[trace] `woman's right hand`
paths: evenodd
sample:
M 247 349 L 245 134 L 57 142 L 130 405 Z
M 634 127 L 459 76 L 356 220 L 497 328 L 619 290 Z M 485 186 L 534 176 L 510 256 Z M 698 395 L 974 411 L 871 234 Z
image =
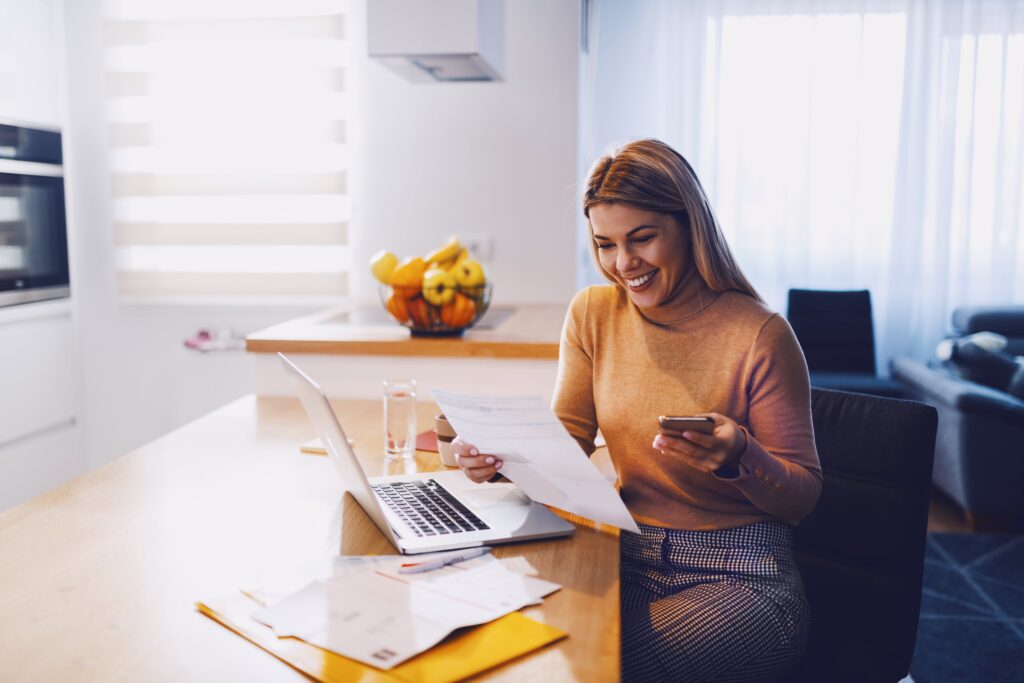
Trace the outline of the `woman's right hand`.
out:
M 495 476 L 502 466 L 502 461 L 494 456 L 479 453 L 478 449 L 471 444 L 462 442 L 457 436 L 452 442 L 453 453 L 460 468 L 468 478 L 477 483 L 483 483 Z

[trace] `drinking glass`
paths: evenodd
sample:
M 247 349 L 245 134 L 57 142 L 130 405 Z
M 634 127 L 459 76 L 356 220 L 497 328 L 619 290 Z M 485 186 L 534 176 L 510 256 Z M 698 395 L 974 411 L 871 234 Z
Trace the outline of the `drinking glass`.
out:
M 414 380 L 384 380 L 384 421 L 386 460 L 391 461 L 409 460 L 413 458 L 416 438 L 416 413 L 415 409 L 416 393 L 416 384 Z

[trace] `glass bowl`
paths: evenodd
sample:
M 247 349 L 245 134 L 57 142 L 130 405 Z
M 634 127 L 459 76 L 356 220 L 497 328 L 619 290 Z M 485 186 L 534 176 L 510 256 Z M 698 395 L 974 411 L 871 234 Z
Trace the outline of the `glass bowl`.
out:
M 408 328 L 415 336 L 458 336 L 478 322 L 486 312 L 490 303 L 492 292 L 492 285 L 488 284 L 444 290 L 418 287 L 397 287 L 382 285 L 378 289 L 383 306 L 393 319 Z

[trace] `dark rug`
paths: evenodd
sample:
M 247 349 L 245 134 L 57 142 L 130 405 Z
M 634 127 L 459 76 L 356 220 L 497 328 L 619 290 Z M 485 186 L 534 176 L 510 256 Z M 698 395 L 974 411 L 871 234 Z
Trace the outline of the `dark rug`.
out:
M 991 683 L 1024 681 L 1024 536 L 992 534 L 929 534 L 925 561 L 921 615 L 911 673 L 915 683 Z

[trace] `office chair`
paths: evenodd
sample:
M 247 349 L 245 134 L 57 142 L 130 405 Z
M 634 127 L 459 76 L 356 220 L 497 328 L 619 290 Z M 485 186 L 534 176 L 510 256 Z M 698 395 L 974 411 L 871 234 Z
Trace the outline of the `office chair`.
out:
M 894 397 L 902 397 L 901 384 L 876 374 L 875 350 L 871 301 L 869 290 L 842 291 L 790 289 L 788 295 L 787 318 L 797 337 L 807 361 L 812 386 L 823 388 Z
M 824 475 L 824 485 L 817 507 L 796 529 L 795 549 L 811 611 L 810 637 L 805 654 L 792 682 L 896 682 L 908 675 L 916 638 L 920 606 L 932 466 L 937 424 L 936 409 L 922 403 L 827 390 L 813 389 L 812 414 L 817 448 Z

